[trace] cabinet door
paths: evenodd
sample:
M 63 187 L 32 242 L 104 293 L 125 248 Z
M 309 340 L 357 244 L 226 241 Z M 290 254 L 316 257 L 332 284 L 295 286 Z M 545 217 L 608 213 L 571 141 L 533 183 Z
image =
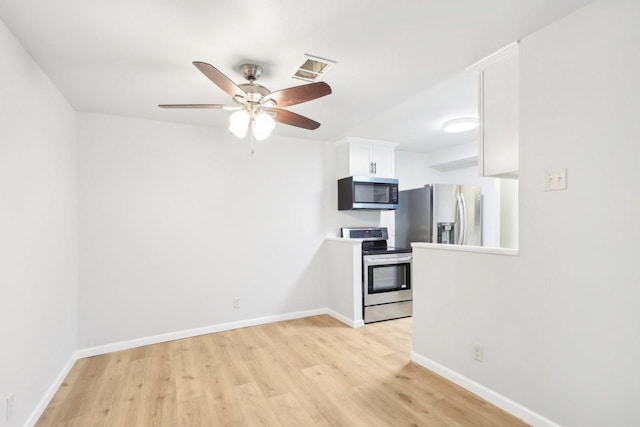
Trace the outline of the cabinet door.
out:
M 481 176 L 494 176 L 513 177 L 517 176 L 518 164 L 518 54 L 512 54 L 506 58 L 490 65 L 484 69 L 481 75 L 481 119 L 482 123 L 481 142 Z
M 390 178 L 394 176 L 394 148 L 373 146 L 371 149 L 371 158 L 373 163 L 374 175 L 378 177 Z
M 365 144 L 349 143 L 349 171 L 351 176 L 367 176 L 372 175 L 371 156 L 371 147 Z

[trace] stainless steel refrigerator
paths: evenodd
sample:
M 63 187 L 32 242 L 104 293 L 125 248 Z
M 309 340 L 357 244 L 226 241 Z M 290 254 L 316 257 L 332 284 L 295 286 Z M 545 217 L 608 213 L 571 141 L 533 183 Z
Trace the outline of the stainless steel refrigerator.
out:
M 424 242 L 482 246 L 482 195 L 480 187 L 472 186 L 445 184 L 431 184 L 421 188 L 399 191 L 399 206 L 395 213 L 395 223 L 396 227 L 395 246 L 400 247 L 410 247 L 410 242 Z

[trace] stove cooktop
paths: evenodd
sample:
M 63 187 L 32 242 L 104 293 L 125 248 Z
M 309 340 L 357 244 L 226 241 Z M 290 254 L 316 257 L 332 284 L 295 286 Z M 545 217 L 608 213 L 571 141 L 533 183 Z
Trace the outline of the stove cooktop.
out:
M 355 238 L 362 239 L 362 251 L 363 255 L 385 254 L 402 253 L 412 253 L 412 248 L 397 248 L 387 246 L 388 232 L 387 227 L 357 227 L 355 228 L 341 228 L 342 236 L 346 238 Z

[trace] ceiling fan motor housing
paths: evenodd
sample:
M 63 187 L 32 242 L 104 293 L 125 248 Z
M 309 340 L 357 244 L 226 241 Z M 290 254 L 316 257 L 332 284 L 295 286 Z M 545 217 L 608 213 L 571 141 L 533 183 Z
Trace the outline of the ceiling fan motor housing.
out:
M 253 82 L 258 79 L 261 75 L 263 70 L 260 66 L 253 64 L 245 64 L 240 66 L 240 72 L 243 77 L 251 82 Z

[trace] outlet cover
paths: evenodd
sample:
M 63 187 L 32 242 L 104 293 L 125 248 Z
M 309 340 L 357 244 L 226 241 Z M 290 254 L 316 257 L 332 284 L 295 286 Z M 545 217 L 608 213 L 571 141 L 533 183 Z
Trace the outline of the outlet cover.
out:
M 15 398 L 13 394 L 11 394 L 7 397 L 6 402 L 6 421 L 8 421 L 13 417 L 15 405 Z
M 233 298 L 233 308 L 240 308 L 240 298 Z
M 550 171 L 545 172 L 545 178 L 544 191 L 550 191 L 567 190 L 567 169 L 567 168 Z
M 483 349 L 482 345 L 478 343 L 474 343 L 472 349 L 472 358 L 478 361 L 481 362 L 483 361 Z

